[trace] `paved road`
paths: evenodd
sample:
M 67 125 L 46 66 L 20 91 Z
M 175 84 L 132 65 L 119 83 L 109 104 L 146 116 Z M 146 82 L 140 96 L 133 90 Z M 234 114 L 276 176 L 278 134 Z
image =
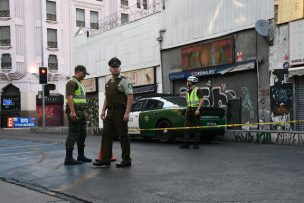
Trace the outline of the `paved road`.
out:
M 163 144 L 155 142 L 132 141 L 132 148 L 133 168 L 119 169 L 113 166 L 108 169 L 93 168 L 91 164 L 83 164 L 79 166 L 63 166 L 65 135 L 39 135 L 21 131 L 1 131 L 0 133 L 0 177 L 9 180 L 15 180 L 29 187 L 34 187 L 46 192 L 52 192 L 56 197 L 75 202 L 218 202 L 304 202 L 304 148 L 295 146 L 222 143 L 203 144 L 199 150 L 179 150 L 177 147 L 179 143 L 169 144 Z M 100 137 L 89 136 L 87 140 L 87 155 L 92 158 L 96 157 L 100 142 Z M 119 143 L 115 142 L 114 147 L 116 154 L 120 155 Z

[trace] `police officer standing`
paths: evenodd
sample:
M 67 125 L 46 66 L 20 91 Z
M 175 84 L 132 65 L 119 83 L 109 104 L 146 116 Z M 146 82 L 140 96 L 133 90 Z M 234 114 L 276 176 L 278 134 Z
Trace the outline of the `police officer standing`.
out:
M 109 167 L 111 164 L 111 158 L 113 141 L 113 137 L 116 136 L 120 138 L 120 142 L 122 151 L 122 161 L 116 164 L 116 167 L 131 167 L 130 146 L 130 142 L 128 134 L 128 128 L 129 114 L 131 110 L 133 99 L 133 95 L 132 84 L 130 80 L 126 77 L 120 74 L 121 70 L 120 66 L 121 62 L 118 58 L 114 57 L 108 63 L 112 77 L 106 84 L 105 89 L 105 98 L 101 114 L 101 118 L 103 122 L 102 142 L 101 147 L 103 156 L 101 161 L 95 161 L 92 165 L 99 167 Z
M 198 82 L 198 78 L 194 76 L 191 76 L 187 78 L 187 85 L 189 89 L 186 95 L 187 104 L 187 108 L 185 116 L 185 127 L 201 126 L 200 125 L 200 110 L 203 104 L 203 100 L 202 95 L 203 97 L 201 90 L 197 87 L 194 85 Z M 194 142 L 193 149 L 199 149 L 200 135 L 200 130 L 199 128 L 195 129 L 196 128 L 192 129 L 186 129 L 184 135 L 184 144 L 179 147 L 179 148 L 184 149 L 189 149 L 190 147 L 190 141 L 191 133 L 194 133 L 195 137 L 194 138 Z
M 85 141 L 87 134 L 87 123 L 85 114 L 86 106 L 86 94 L 85 89 L 81 82 L 85 77 L 85 76 L 89 74 L 84 66 L 80 65 L 75 67 L 75 75 L 71 77 L 68 81 L 66 85 L 66 95 L 67 107 L 66 111 L 68 119 L 68 135 L 65 142 L 66 150 L 66 156 L 64 164 L 67 165 L 77 165 L 83 162 L 91 162 L 92 160 L 85 157 L 84 152 L 85 145 Z M 78 147 L 78 156 L 76 161 L 73 157 L 73 149 L 76 142 Z

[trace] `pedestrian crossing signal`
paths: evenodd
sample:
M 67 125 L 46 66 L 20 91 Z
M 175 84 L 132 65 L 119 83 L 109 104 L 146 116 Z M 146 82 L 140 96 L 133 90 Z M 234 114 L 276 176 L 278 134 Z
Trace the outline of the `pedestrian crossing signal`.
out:
M 42 84 L 47 84 L 48 81 L 47 76 L 48 75 L 47 71 L 47 67 L 39 67 L 39 83 Z

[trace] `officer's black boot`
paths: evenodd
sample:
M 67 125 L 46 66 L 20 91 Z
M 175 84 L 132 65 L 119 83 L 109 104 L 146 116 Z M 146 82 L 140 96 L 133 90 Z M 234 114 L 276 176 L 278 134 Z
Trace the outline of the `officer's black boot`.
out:
M 185 144 L 179 146 L 180 149 L 190 149 L 190 147 L 189 143 L 185 143 Z
M 92 159 L 90 159 L 86 157 L 85 158 L 84 151 L 84 147 L 82 148 L 78 148 L 78 154 L 77 161 L 86 162 L 92 162 Z
M 81 161 L 78 161 L 73 158 L 73 149 L 67 148 L 66 151 L 66 155 L 64 163 L 64 165 L 78 165 L 82 163 Z

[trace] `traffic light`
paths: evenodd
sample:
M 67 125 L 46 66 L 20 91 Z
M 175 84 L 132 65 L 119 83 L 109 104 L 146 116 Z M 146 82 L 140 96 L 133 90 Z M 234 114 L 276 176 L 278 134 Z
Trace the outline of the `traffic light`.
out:
M 49 90 L 50 91 L 51 90 L 55 90 L 56 86 L 55 84 L 47 84 L 45 85 L 44 86 L 44 94 L 47 98 L 50 94 Z
M 47 84 L 48 80 L 47 78 L 48 74 L 47 71 L 47 67 L 39 67 L 39 83 L 42 84 Z

